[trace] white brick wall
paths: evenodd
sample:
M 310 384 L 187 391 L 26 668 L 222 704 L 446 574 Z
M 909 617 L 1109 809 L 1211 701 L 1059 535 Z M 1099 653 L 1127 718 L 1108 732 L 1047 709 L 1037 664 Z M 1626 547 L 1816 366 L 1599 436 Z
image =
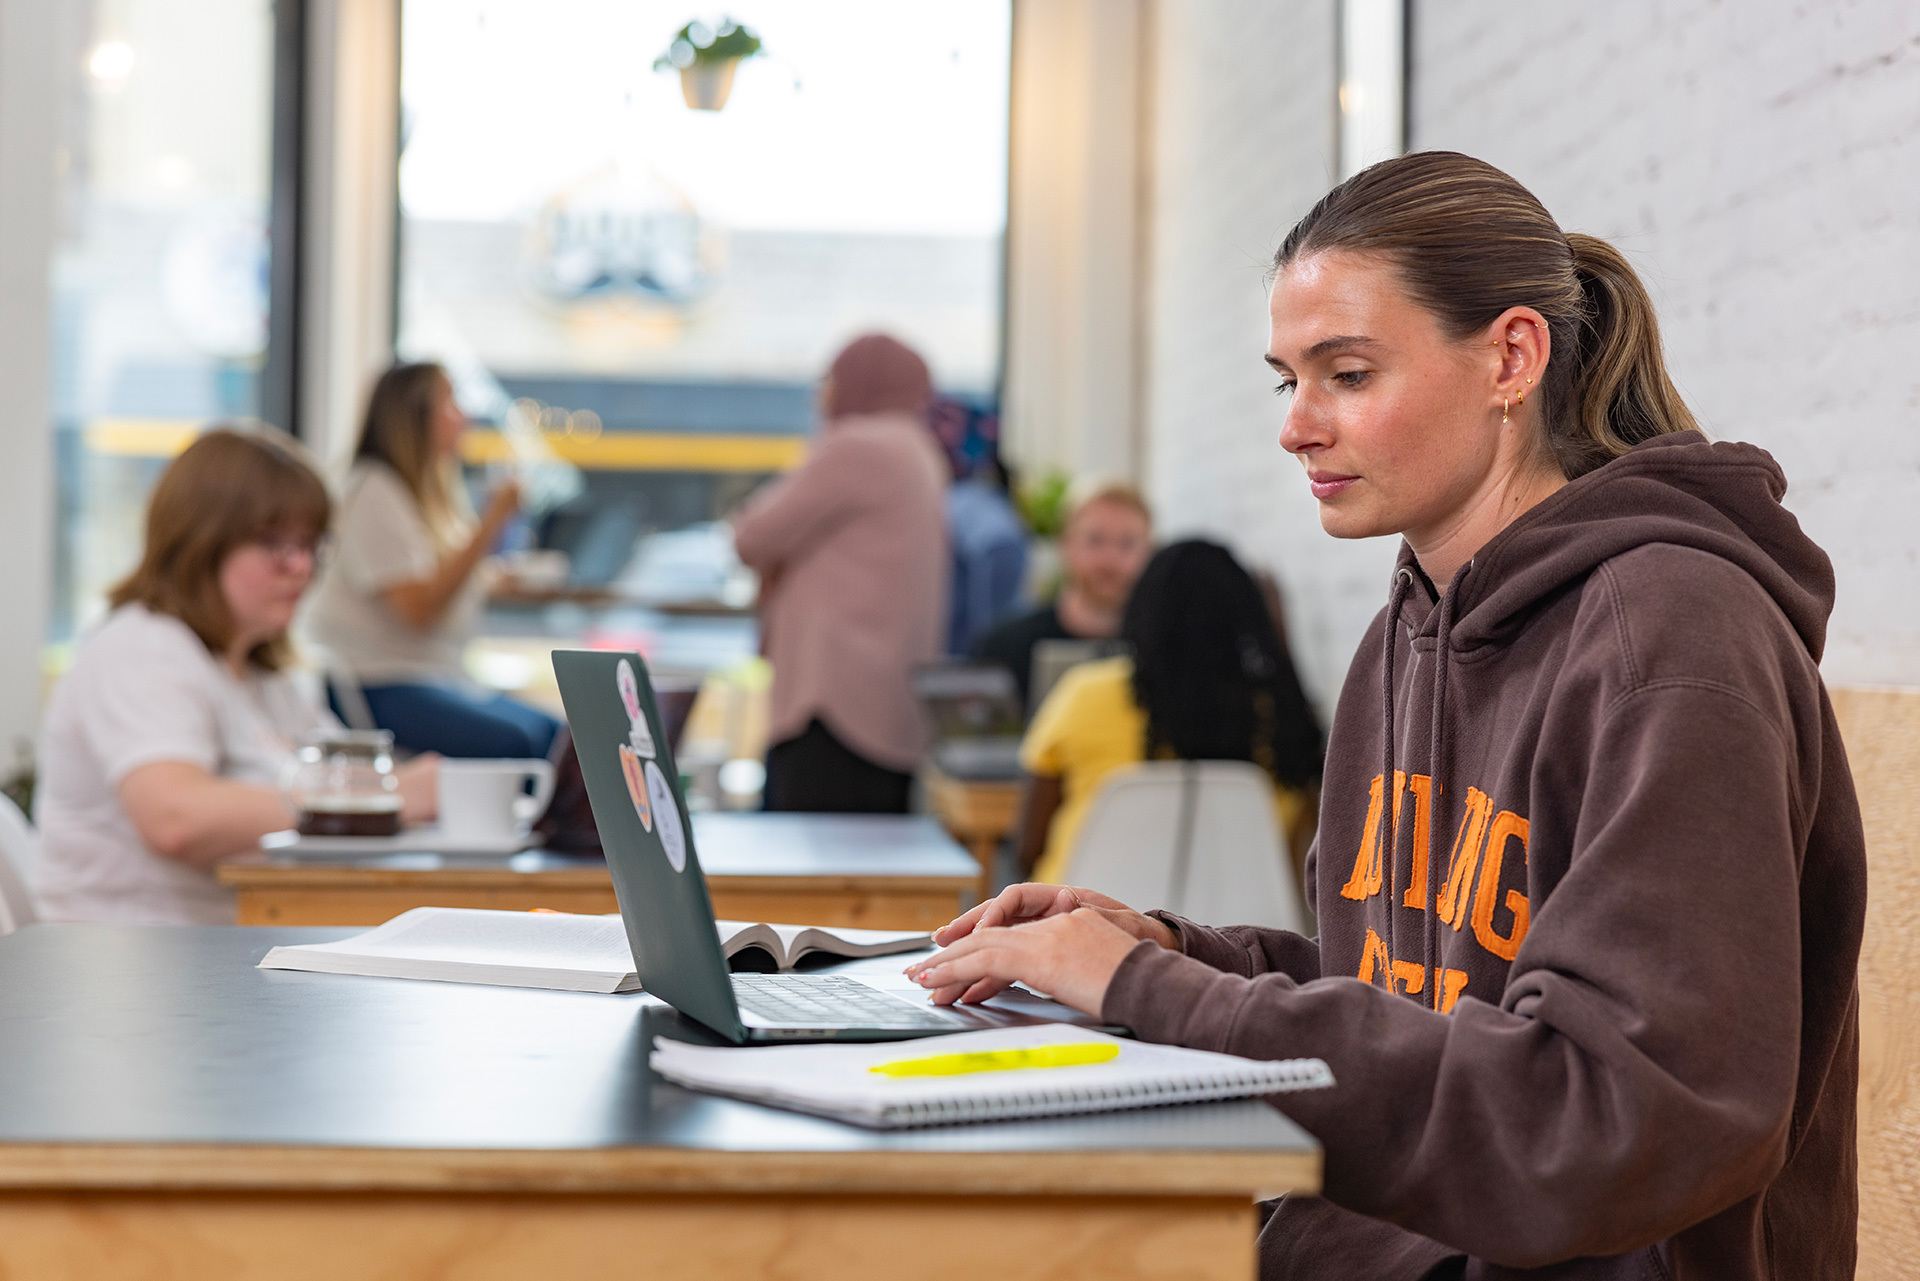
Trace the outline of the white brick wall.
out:
M 1789 504 L 1836 562 L 1840 587 L 1826 667 L 1831 681 L 1920 683 L 1920 5 L 1891 0 L 1822 4 L 1759 0 L 1734 5 L 1640 0 L 1516 11 L 1489 0 L 1415 6 L 1411 146 L 1459 148 L 1503 166 L 1535 191 L 1566 227 L 1608 237 L 1631 257 L 1654 293 L 1675 378 L 1713 435 L 1750 440 L 1775 452 L 1790 478 Z M 1282 233 L 1329 184 L 1333 60 L 1332 3 L 1159 2 L 1153 17 L 1154 126 L 1148 140 L 1152 209 L 1145 339 L 1148 479 L 1169 533 L 1212 530 L 1283 576 L 1303 676 L 1323 705 L 1331 699 L 1357 636 L 1382 600 L 1392 548 L 1383 541 L 1341 545 L 1319 533 L 1311 498 L 1274 440 L 1280 419 L 1259 360 L 1264 321 L 1261 269 Z
M 1549 31 L 1514 22 L 1512 6 L 1472 0 L 1419 11 L 1413 42 L 1413 146 L 1461 149 L 1500 165 L 1529 186 L 1566 228 L 1604 236 L 1628 253 L 1654 293 L 1674 377 L 1712 436 L 1753 441 L 1773 452 L 1789 476 L 1788 505 L 1835 561 L 1839 588 L 1825 668 L 1829 681 L 1920 683 L 1920 108 L 1920 6 L 1893 0 L 1811 4 L 1780 0 L 1708 5 L 1639 0 L 1566 7 Z

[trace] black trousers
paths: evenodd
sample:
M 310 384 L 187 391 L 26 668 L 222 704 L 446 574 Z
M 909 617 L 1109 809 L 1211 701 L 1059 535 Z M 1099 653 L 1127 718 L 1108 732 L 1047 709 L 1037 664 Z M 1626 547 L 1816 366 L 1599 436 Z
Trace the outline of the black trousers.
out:
M 909 811 L 912 779 L 909 774 L 885 768 L 858 755 L 840 741 L 816 717 L 800 735 L 769 747 L 763 807 L 766 811 L 903 814 Z

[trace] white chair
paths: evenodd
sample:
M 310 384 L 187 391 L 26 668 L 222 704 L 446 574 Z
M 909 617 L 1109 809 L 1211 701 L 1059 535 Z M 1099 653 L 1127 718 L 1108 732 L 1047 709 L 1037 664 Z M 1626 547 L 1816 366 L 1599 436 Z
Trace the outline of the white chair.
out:
M 38 915 L 26 882 L 28 871 L 38 865 L 38 838 L 27 818 L 10 798 L 0 795 L 0 936 L 37 921 Z
M 1160 907 L 1208 924 L 1250 924 L 1306 931 L 1310 927 L 1286 840 L 1278 825 L 1271 777 L 1251 763 L 1163 761 L 1136 766 L 1111 775 L 1095 796 L 1068 860 L 1067 880 L 1103 892 L 1139 909 Z

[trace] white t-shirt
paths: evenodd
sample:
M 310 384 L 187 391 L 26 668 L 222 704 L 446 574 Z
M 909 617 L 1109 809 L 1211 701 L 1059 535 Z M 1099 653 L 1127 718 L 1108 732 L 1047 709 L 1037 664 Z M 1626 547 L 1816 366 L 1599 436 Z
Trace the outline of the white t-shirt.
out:
M 80 644 L 72 668 L 55 689 L 44 724 L 35 808 L 43 848 L 36 888 L 48 919 L 162 923 L 233 923 L 234 899 L 209 872 L 161 857 L 146 846 L 118 799 L 117 787 L 136 768 L 161 761 L 192 763 L 224 778 L 278 786 L 301 739 L 338 723 L 292 673 L 257 672 L 241 679 L 210 653 L 195 633 L 181 620 L 134 605 L 117 609 Z
M 426 579 L 435 572 L 442 557 L 422 510 L 397 474 L 382 462 L 361 461 L 349 471 L 333 525 L 335 548 L 313 592 L 305 623 L 306 633 L 326 654 L 331 665 L 364 685 L 461 680 L 463 650 L 475 631 L 488 588 L 488 570 L 484 565 L 463 584 L 438 622 L 431 629 L 417 629 L 392 612 L 381 593 L 398 584 Z

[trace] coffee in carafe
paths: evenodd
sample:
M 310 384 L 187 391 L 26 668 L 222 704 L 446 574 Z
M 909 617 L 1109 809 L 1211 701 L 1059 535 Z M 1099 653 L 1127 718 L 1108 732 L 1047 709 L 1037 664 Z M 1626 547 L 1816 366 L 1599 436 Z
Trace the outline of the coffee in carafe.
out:
M 400 832 L 402 803 L 392 761 L 392 735 L 384 731 L 339 731 L 321 735 L 300 748 L 286 788 L 297 816 L 296 829 L 305 836 L 389 837 Z

